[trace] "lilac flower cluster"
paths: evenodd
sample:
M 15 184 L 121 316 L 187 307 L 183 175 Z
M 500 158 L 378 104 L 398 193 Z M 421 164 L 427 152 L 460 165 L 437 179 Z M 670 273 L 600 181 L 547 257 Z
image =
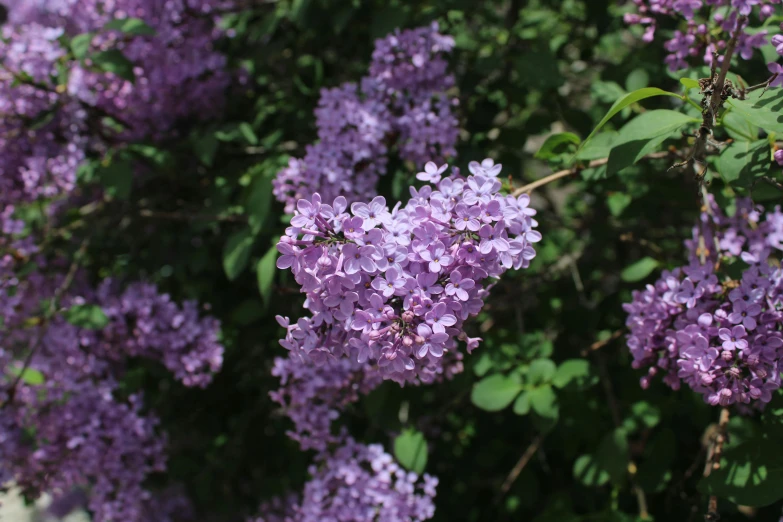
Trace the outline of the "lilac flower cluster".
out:
M 85 136 L 86 112 L 81 106 L 57 90 L 51 79 L 55 73 L 55 63 L 65 55 L 57 40 L 62 34 L 62 30 L 31 24 L 25 28 L 3 27 L 0 42 L 0 114 L 0 151 L 3 161 L 0 171 L 0 207 L 10 204 L 33 200 L 40 197 L 51 197 L 72 190 L 75 185 L 77 167 L 84 159 L 88 140 Z
M 294 424 L 294 430 L 287 433 L 290 437 L 298 442 L 303 450 L 314 449 L 318 451 L 325 451 L 329 444 L 336 442 L 337 438 L 331 433 L 331 423 L 339 417 L 341 411 L 350 404 L 357 401 L 362 394 L 367 394 L 379 385 L 382 379 L 379 373 L 366 370 L 365 365 L 351 359 L 333 359 L 320 366 L 311 363 L 306 364 L 297 356 L 291 355 L 287 358 L 276 358 L 272 374 L 281 380 L 281 389 L 269 393 L 273 400 L 279 404 Z
M 345 437 L 343 443 L 333 450 L 320 453 L 309 470 L 311 477 L 304 487 L 301 501 L 292 495 L 284 500 L 276 500 L 262 506 L 260 515 L 248 522 L 319 522 L 327 520 L 338 520 L 348 522 L 363 522 L 371 520 L 381 522 L 397 522 L 403 520 L 413 522 L 428 520 L 434 516 L 434 500 L 438 479 L 425 474 L 420 478 L 416 473 L 404 471 L 380 445 L 366 445 L 358 443 L 349 437 Z
M 162 362 L 186 386 L 206 386 L 221 365 L 223 349 L 217 338 L 218 322 L 212 318 L 200 318 L 195 303 L 186 301 L 180 307 L 150 285 L 135 283 L 123 290 L 108 280 L 94 290 L 78 274 L 59 302 L 64 309 L 97 305 L 108 320 L 99 330 L 78 326 L 67 321 L 63 314 L 41 317 L 42 300 L 49 299 L 66 283 L 56 261 L 47 265 L 44 257 L 34 258 L 35 250 L 25 250 L 26 242 L 12 238 L 19 230 L 14 220 L 4 215 L 0 246 L 20 249 L 4 257 L 1 266 L 14 263 L 12 274 L 17 274 L 25 258 L 35 259 L 42 268 L 23 277 L 14 275 L 7 292 L 0 288 L 0 330 L 2 334 L 0 357 L 4 370 L 0 380 L 0 479 L 12 479 L 33 498 L 46 491 L 58 498 L 82 487 L 89 491 L 88 506 L 97 522 L 121 520 L 142 522 L 152 495 L 143 486 L 149 474 L 165 470 L 165 437 L 157 432 L 157 418 L 142 412 L 142 397 L 121 389 L 127 359 L 140 356 Z
M 396 143 L 400 158 L 421 165 L 429 158 L 442 158 L 454 155 L 458 134 L 458 122 L 451 109 L 458 101 L 445 93 L 454 85 L 454 79 L 448 72 L 444 54 L 450 52 L 454 45 L 453 38 L 439 34 L 437 24 L 426 27 L 398 32 L 376 42 L 369 74 L 357 84 L 349 83 L 333 89 L 324 89 L 315 112 L 319 141 L 307 147 L 304 159 L 292 159 L 274 181 L 274 193 L 278 200 L 286 204 L 286 212 L 293 212 L 297 201 L 319 193 L 327 202 L 342 195 L 351 202 L 375 196 L 378 178 L 385 173 L 389 146 Z
M 645 389 L 655 375 L 662 373 L 664 382 L 677 390 L 683 381 L 712 405 L 749 404 L 757 406 L 770 401 L 773 392 L 779 388 L 783 347 L 783 272 L 770 256 L 774 250 L 783 250 L 783 215 L 779 208 L 767 213 L 747 200 L 738 200 L 735 216 L 727 217 L 713 201 L 695 229 L 693 240 L 686 242 L 690 255 L 690 265 L 664 272 L 656 283 L 633 293 L 633 302 L 623 305 L 628 314 L 626 323 L 630 330 L 627 342 L 637 368 L 648 367 L 648 373 L 640 380 Z M 743 269 L 739 279 L 733 279 L 727 274 L 734 269 Z
M 9 4 L 11 25 L 2 26 L 0 44 L 0 114 L 0 151 L 4 159 L 0 172 L 0 206 L 55 196 L 73 191 L 78 167 L 90 153 L 102 154 L 108 142 L 162 138 L 171 134 L 177 121 L 193 117 L 205 118 L 219 113 L 229 79 L 225 58 L 213 49 L 213 41 L 219 36 L 209 11 L 226 3 L 219 0 L 183 0 L 162 2 L 146 0 L 44 0 L 39 2 L 14 2 Z M 134 82 L 95 68 L 90 55 L 117 49 L 133 64 Z M 155 31 L 155 35 L 131 35 L 101 29 L 113 18 L 140 17 Z M 63 44 L 70 37 L 87 32 L 94 33 L 87 59 L 83 61 L 73 59 Z M 101 122 L 106 115 L 112 117 L 125 128 L 119 133 Z
M 741 17 L 762 21 L 773 15 L 782 0 L 633 0 L 638 12 L 626 13 L 625 18 L 626 23 L 645 26 L 643 38 L 645 42 L 652 42 L 660 18 L 669 17 L 682 18 L 686 21 L 683 28 L 674 32 L 674 36 L 663 45 L 669 53 L 665 61 L 672 71 L 687 68 L 691 58 L 702 56 L 705 64 L 712 65 L 713 53 L 722 51 L 726 48 L 728 41 L 737 30 L 741 30 L 737 44 L 736 54 L 745 60 L 751 59 L 756 49 L 768 43 L 768 34 L 766 30 L 751 30 L 752 21 L 739 28 Z M 713 31 L 713 27 L 721 29 L 718 35 Z
M 532 244 L 541 239 L 527 195 L 517 197 L 501 195 L 500 166 L 487 159 L 482 164 L 471 162 L 471 175 L 464 179 L 455 169 L 448 178 L 440 179 L 446 168 L 431 163 L 417 176 L 437 185 L 411 189 L 412 199 L 403 207 L 400 203 L 390 210 L 380 195 L 368 203 L 354 202 L 349 210 L 345 197 L 337 197 L 332 205 L 322 203 L 319 193 L 299 201 L 290 226 L 278 245 L 278 268 L 291 270 L 307 297 L 305 307 L 313 314 L 290 325 L 288 319 L 279 319 L 288 332 L 280 343 L 297 357 L 321 365 L 333 359 L 347 358 L 376 368 L 383 378 L 401 383 L 430 382 L 461 369 L 457 339 L 466 340 L 469 353 L 481 339 L 466 338 L 463 321 L 478 314 L 488 293 L 486 282 L 508 270 L 527 267 L 536 254 Z

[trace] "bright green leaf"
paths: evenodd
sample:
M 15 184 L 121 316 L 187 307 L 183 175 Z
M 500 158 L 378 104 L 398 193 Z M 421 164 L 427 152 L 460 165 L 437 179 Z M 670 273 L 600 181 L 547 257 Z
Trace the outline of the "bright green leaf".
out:
M 557 397 L 549 384 L 541 387 L 532 389 L 528 393 L 532 409 L 539 415 L 547 419 L 557 419 L 559 412 Z
M 730 184 L 742 187 L 750 187 L 759 178 L 769 174 L 773 166 L 770 156 L 770 149 L 768 140 L 759 140 L 755 141 L 734 141 L 723 149 L 715 165 L 722 179 Z
M 104 25 L 104 30 L 114 30 L 133 35 L 141 35 L 148 36 L 153 35 L 157 32 L 143 20 L 138 18 L 125 18 L 123 19 L 115 19 L 110 21 Z
M 710 476 L 700 481 L 699 488 L 706 494 L 727 498 L 738 504 L 755 507 L 767 506 L 783 498 L 783 455 L 780 451 L 780 441 L 757 437 L 730 449 L 725 449 L 719 470 L 713 470 Z
M 244 138 L 252 145 L 257 145 L 259 141 L 251 125 L 246 122 L 241 122 L 238 127 Z
M 91 33 L 83 33 L 85 34 L 80 34 L 73 37 L 70 43 L 71 50 L 74 56 L 78 60 L 83 59 L 87 54 L 90 48 L 91 42 L 94 35 Z
M 422 433 L 410 428 L 403 431 L 394 441 L 394 455 L 398 462 L 405 468 L 418 474 L 422 474 L 426 466 L 428 455 L 428 450 L 426 441 Z
M 731 99 L 727 100 L 727 105 L 742 116 L 752 124 L 761 128 L 770 133 L 783 134 L 783 114 L 780 109 L 783 104 L 783 89 L 771 89 L 761 98 L 762 88 L 749 94 L 747 100 L 741 100 Z
M 694 89 L 700 89 L 700 86 L 698 81 L 694 79 L 688 78 L 680 78 L 680 82 L 687 90 Z
M 526 392 L 521 392 L 515 401 L 513 407 L 513 411 L 515 414 L 523 416 L 529 413 L 531 407 L 529 394 Z
M 574 477 L 580 482 L 586 486 L 590 487 L 601 486 L 607 483 L 610 478 L 609 474 L 600 466 L 593 455 L 586 454 L 581 456 L 574 461 L 573 472 Z
M 94 54 L 90 57 L 94 65 L 101 70 L 107 72 L 112 73 L 121 78 L 131 82 L 135 80 L 134 68 L 133 63 L 129 60 L 118 50 L 113 49 Z
M 500 411 L 509 405 L 519 393 L 522 389 L 519 377 L 514 374 L 508 376 L 501 374 L 495 374 L 482 379 L 474 385 L 471 395 L 471 399 L 474 405 L 482 409 L 489 411 Z
M 534 385 L 536 385 L 549 382 L 555 374 L 556 366 L 552 360 L 543 358 L 532 361 L 528 368 L 526 375 L 528 382 Z
M 74 305 L 63 313 L 63 315 L 66 321 L 80 328 L 97 330 L 105 327 L 109 324 L 109 319 L 100 306 L 87 304 L 81 305 Z
M 551 134 L 544 142 L 539 150 L 535 155 L 536 158 L 544 160 L 549 160 L 564 152 L 566 152 L 569 145 L 579 145 L 580 139 L 576 134 L 569 132 Z
M 257 265 L 257 276 L 259 291 L 267 307 L 271 302 L 271 298 L 274 279 L 276 271 L 277 248 L 272 246 L 260 260 Z
M 590 386 L 594 381 L 591 374 L 590 365 L 588 361 L 584 359 L 571 359 L 565 361 L 559 365 L 552 381 L 553 386 L 560 388 L 564 388 L 570 384 L 580 387 Z
M 44 384 L 45 380 L 43 373 L 36 369 L 28 367 L 23 370 L 19 367 L 12 366 L 8 367 L 10 373 L 15 376 L 20 378 L 21 381 L 32 386 L 38 386 Z
M 656 260 L 649 257 L 645 257 L 625 268 L 621 273 L 621 279 L 626 282 L 635 282 L 640 281 L 649 275 L 658 267 L 658 263 Z
M 620 216 L 625 209 L 629 206 L 632 201 L 632 197 L 626 193 L 620 192 L 611 193 L 607 198 L 607 205 L 612 215 L 616 217 Z
M 254 238 L 248 229 L 236 232 L 229 237 L 224 247 L 223 254 L 223 267 L 228 279 L 232 281 L 238 277 L 246 267 L 249 260 Z
M 615 102 L 604 117 L 585 140 L 580 147 L 584 147 L 601 128 L 613 117 L 622 110 L 627 107 L 642 100 L 652 97 L 659 96 L 669 96 L 681 99 L 680 95 L 657 88 L 648 87 L 627 94 Z

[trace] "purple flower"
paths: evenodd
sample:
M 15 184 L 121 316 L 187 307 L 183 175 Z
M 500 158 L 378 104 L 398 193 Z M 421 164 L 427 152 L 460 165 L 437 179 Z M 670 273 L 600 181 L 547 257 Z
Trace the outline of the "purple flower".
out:
M 351 205 L 351 210 L 355 216 L 358 216 L 364 219 L 362 226 L 366 231 L 371 229 L 380 224 L 388 225 L 391 221 L 391 216 L 386 206 L 385 198 L 381 196 L 377 196 L 368 204 L 356 202 Z
M 435 332 L 426 324 L 422 323 L 417 326 L 417 334 L 421 339 L 421 343 L 416 351 L 416 356 L 420 359 L 426 357 L 428 353 L 435 357 L 442 357 L 443 353 L 444 343 L 448 340 L 449 336 L 442 332 Z
M 445 254 L 445 247 L 442 242 L 438 242 L 426 249 L 421 251 L 420 255 L 422 259 L 429 262 L 428 269 L 429 267 L 430 272 L 438 273 L 442 270 L 444 266 L 448 266 L 452 264 L 453 260 L 452 256 Z
M 494 250 L 498 252 L 506 252 L 509 248 L 509 244 L 505 236 L 505 228 L 503 222 L 501 221 L 492 226 L 487 224 L 483 225 L 479 231 L 479 236 L 481 237 L 481 241 L 479 245 L 479 251 L 483 254 L 488 254 Z
M 756 328 L 757 324 L 755 317 L 761 313 L 761 306 L 758 304 L 749 304 L 742 300 L 733 301 L 733 312 L 727 317 L 732 324 L 737 324 L 741 323 L 748 330 L 753 330 Z
M 439 167 L 433 162 L 427 162 L 424 167 L 424 171 L 416 174 L 416 178 L 423 181 L 434 184 L 439 183 L 442 174 L 448 167 L 447 163 Z
M 728 328 L 721 328 L 718 332 L 718 337 L 723 341 L 722 345 L 725 350 L 733 351 L 734 350 L 743 350 L 748 347 L 748 343 L 745 338 L 747 334 L 744 326 L 738 325 L 729 330 Z
M 453 314 L 448 314 L 445 303 L 440 302 L 432 310 L 425 315 L 426 323 L 432 326 L 433 331 L 440 333 L 445 332 L 445 327 L 456 325 L 456 318 Z
M 467 301 L 469 298 L 468 290 L 472 289 L 475 285 L 475 282 L 471 279 L 463 277 L 460 272 L 455 270 L 450 275 L 450 281 L 445 288 L 446 295 L 455 295 L 461 301 Z

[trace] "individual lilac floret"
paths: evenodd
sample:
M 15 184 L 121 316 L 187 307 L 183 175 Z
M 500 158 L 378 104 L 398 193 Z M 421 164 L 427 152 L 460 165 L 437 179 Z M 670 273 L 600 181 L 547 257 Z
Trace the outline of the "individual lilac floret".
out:
M 389 210 L 381 196 L 368 203 L 355 202 L 348 213 L 346 199 L 338 196 L 331 205 L 323 203 L 319 195 L 298 202 L 292 224 L 277 246 L 281 254 L 276 265 L 282 269 L 291 269 L 307 298 L 305 305 L 312 315 L 291 324 L 281 319 L 287 333 L 281 343 L 296 358 L 319 365 L 346 358 L 399 383 L 432 382 L 462 369 L 458 339 L 467 339 L 463 322 L 480 312 L 491 281 L 509 269 L 526 268 L 535 256 L 533 244 L 541 239 L 527 195 L 516 197 L 500 195 L 499 166 L 487 160 L 470 168 L 476 174 L 463 179 L 456 171 L 433 187 L 427 184 L 419 190 L 411 189 L 412 199 Z M 476 347 L 478 341 L 471 338 L 469 351 Z
M 653 285 L 633 293 L 633 302 L 623 305 L 629 315 L 626 323 L 631 331 L 627 342 L 637 368 L 648 367 L 648 374 L 641 379 L 645 389 L 656 374 L 662 373 L 666 384 L 677 390 L 683 381 L 695 391 L 704 395 L 705 401 L 712 405 L 749 404 L 760 407 L 771 400 L 772 393 L 780 387 L 781 358 L 783 353 L 783 270 L 769 256 L 783 247 L 783 215 L 778 208 L 766 214 L 747 199 L 738 199 L 735 214 L 729 218 L 711 199 L 709 212 L 703 212 L 700 223 L 694 230 L 694 239 L 686 242 L 691 259 L 690 265 L 667 272 Z M 733 280 L 721 271 L 722 267 L 738 264 L 745 267 L 739 280 Z
M 377 444 L 366 445 L 358 443 L 348 436 L 335 450 L 320 453 L 309 470 L 311 477 L 304 487 L 301 498 L 293 495 L 262 504 L 259 515 L 247 522 L 319 522 L 330 520 L 349 522 L 365 522 L 370 520 L 380 522 L 419 522 L 433 518 L 435 509 L 434 502 L 438 479 L 426 474 L 419 476 L 402 468 Z

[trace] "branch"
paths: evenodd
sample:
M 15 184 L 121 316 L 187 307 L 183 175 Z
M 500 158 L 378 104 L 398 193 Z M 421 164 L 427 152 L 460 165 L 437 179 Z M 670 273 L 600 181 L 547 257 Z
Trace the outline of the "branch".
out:
M 724 407 L 721 411 L 717 431 L 708 453 L 703 476 L 708 478 L 712 471 L 720 469 L 720 459 L 726 437 L 727 423 L 728 425 L 730 414 L 729 409 Z M 709 522 L 719 520 L 719 514 L 717 510 L 717 496 L 711 495 L 709 498 L 707 512 L 705 516 L 705 521 Z
M 508 474 L 494 500 L 497 505 L 508 492 L 520 474 L 535 454 L 544 438 L 544 435 L 537 435 Z
M 607 338 L 603 340 L 596 341 L 587 348 L 582 350 L 581 354 L 583 358 L 589 354 L 589 353 L 602 348 L 623 335 L 623 330 L 621 329 L 614 332 Z
M 561 170 L 516 189 L 511 194 L 516 197 L 524 193 L 528 193 L 536 189 L 553 181 L 573 175 L 577 174 L 581 171 L 590 168 L 598 167 L 608 163 L 609 157 L 592 160 L 585 166 L 580 165 L 567 169 Z M 644 156 L 645 159 L 656 159 L 668 157 L 670 153 L 669 151 L 661 151 Z

